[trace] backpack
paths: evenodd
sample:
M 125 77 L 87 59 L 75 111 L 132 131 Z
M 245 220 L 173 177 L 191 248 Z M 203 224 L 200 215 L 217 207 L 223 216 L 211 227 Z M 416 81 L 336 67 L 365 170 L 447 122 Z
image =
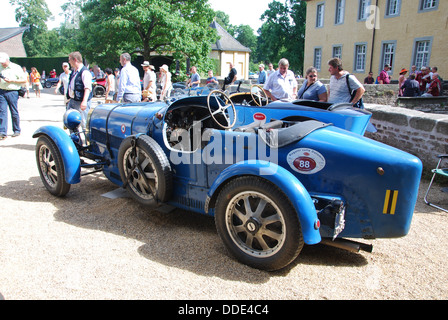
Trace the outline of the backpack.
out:
M 350 96 L 351 96 L 350 102 L 353 101 L 354 98 L 356 94 L 356 90 L 354 90 L 352 91 L 349 84 L 349 78 L 350 74 L 348 73 L 346 76 L 346 81 Z M 360 109 L 364 109 L 363 97 L 362 99 L 361 97 L 358 102 L 353 105 L 353 107 L 360 108 Z

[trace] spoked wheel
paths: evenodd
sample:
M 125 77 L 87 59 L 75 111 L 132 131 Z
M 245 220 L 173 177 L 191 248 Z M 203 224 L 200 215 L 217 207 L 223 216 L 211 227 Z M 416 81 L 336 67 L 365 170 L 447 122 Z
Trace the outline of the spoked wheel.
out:
M 98 98 L 104 96 L 106 91 L 105 87 L 101 86 L 102 85 L 98 85 L 94 87 L 93 91 L 93 95 Z
M 293 261 L 299 254 L 304 244 L 299 221 L 296 212 L 288 199 L 277 187 L 262 179 L 255 177 L 241 177 L 230 182 L 220 193 L 217 200 L 215 215 L 215 221 L 218 232 L 228 250 L 241 262 L 255 268 L 271 271 L 281 269 Z
M 221 128 L 226 129 L 230 129 L 236 124 L 237 115 L 235 107 L 229 96 L 224 92 L 220 90 L 214 90 L 209 93 L 207 100 L 207 104 L 209 112 L 212 118 Z M 233 112 L 234 119 L 231 123 L 230 116 L 228 113 L 228 108 L 231 108 Z M 226 124 L 222 123 L 219 118 L 225 119 Z
M 118 158 L 120 174 L 124 184 L 133 198 L 145 205 L 152 205 L 157 201 L 166 202 L 171 197 L 172 189 L 172 174 L 170 165 L 164 152 L 154 139 L 148 136 L 141 136 L 137 139 L 136 137 L 129 137 L 125 139 L 120 147 Z
M 36 147 L 36 157 L 39 173 L 42 181 L 47 190 L 52 194 L 59 197 L 63 197 L 69 192 L 71 185 L 65 181 L 65 175 L 63 161 L 59 150 L 52 140 L 45 136 L 41 136 L 38 140 Z
M 265 106 L 267 105 L 269 101 L 268 97 L 266 93 L 262 87 L 258 85 L 252 85 L 250 93 L 253 101 L 260 107 Z

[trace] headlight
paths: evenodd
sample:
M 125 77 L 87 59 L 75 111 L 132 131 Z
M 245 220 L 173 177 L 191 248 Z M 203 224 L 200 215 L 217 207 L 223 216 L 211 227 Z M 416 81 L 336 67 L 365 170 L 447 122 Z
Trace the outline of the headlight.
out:
M 70 109 L 69 111 L 68 109 L 64 115 L 63 120 L 64 124 L 69 130 L 74 131 L 80 126 L 82 121 L 82 117 L 80 112 L 74 109 Z

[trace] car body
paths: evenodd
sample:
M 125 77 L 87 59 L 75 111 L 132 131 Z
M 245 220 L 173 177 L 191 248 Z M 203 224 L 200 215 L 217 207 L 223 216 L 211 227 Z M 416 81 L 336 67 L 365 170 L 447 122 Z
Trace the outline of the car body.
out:
M 393 238 L 405 236 L 409 230 L 417 197 L 422 169 L 421 161 L 410 154 L 364 137 L 371 116 L 369 112 L 344 105 L 335 106 L 307 101 L 297 101 L 293 103 L 272 103 L 258 107 L 253 92 L 239 93 L 229 96 L 215 89 L 205 95 L 186 96 L 169 103 L 164 102 L 98 105 L 89 112 L 86 132 L 79 131 L 80 115 L 75 111 L 67 111 L 63 122 L 74 133 L 70 135 L 60 128 L 46 125 L 35 132 L 34 137 L 39 138 L 36 149 L 37 164 L 44 185 L 55 196 L 64 196 L 72 185 L 80 182 L 83 172 L 100 171 L 113 183 L 128 190 L 134 199 L 145 205 L 167 204 L 179 208 L 214 216 L 218 233 L 229 251 L 241 262 L 259 269 L 272 270 L 283 268 L 296 258 L 303 246 L 324 243 L 350 248 L 355 242 L 342 244 L 344 238 Z

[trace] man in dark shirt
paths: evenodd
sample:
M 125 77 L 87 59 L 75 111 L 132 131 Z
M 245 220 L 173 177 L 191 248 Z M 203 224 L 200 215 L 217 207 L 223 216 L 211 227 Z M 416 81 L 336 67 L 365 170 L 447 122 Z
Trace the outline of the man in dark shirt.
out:
M 374 84 L 375 79 L 373 77 L 373 72 L 369 72 L 368 77 L 367 76 L 364 80 L 364 84 Z
M 234 64 L 231 62 L 229 63 L 230 71 L 228 75 L 224 80 L 223 90 L 225 90 L 225 86 L 229 84 L 232 84 L 236 81 L 237 77 L 237 71 L 234 67 Z
M 418 81 L 415 80 L 415 74 L 411 74 L 407 80 L 404 83 L 401 88 L 402 90 L 403 88 L 403 96 L 406 97 L 414 97 L 419 95 L 419 85 Z

